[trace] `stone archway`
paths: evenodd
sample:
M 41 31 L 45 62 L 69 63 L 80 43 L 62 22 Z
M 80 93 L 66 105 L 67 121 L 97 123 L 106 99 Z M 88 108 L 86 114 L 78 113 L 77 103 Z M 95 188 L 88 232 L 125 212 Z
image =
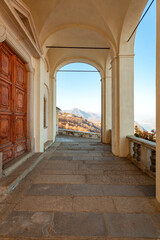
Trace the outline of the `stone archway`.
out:
M 103 134 L 104 135 L 103 127 L 104 125 L 103 120 L 104 122 L 103 114 L 104 116 L 104 99 L 103 95 L 104 93 L 103 89 L 104 73 L 103 69 L 95 62 L 89 59 L 85 59 L 80 57 L 75 57 L 77 58 L 69 58 L 62 61 L 56 65 L 56 68 L 52 71 L 54 71 L 53 76 L 54 74 L 53 82 L 54 80 L 54 95 L 56 95 L 56 85 L 57 75 L 57 71 L 66 65 L 73 63 L 81 63 L 88 64 L 96 69 L 99 73 L 101 80 L 101 129 L 101 136 L 102 142 L 104 138 Z M 52 128 L 55 128 L 56 118 L 54 121 L 54 127 Z M 54 105 L 54 109 L 56 108 L 56 104 L 55 103 Z M 56 101 L 54 102 L 56 103 Z

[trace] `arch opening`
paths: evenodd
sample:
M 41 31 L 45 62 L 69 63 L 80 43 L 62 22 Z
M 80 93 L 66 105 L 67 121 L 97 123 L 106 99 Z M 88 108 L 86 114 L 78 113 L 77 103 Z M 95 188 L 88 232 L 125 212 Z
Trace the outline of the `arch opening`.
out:
M 55 72 L 56 78 L 56 95 L 57 97 L 56 102 L 56 106 L 62 110 L 59 114 L 59 133 L 68 130 L 68 135 L 70 131 L 72 131 L 71 135 L 76 135 L 85 137 L 89 136 L 93 138 L 101 138 L 101 84 L 102 72 L 94 66 L 90 64 L 79 61 L 75 61 L 71 63 L 63 63 L 58 66 L 57 70 L 61 70 Z M 84 134 L 85 131 L 91 134 Z M 61 72 L 66 71 L 68 72 Z

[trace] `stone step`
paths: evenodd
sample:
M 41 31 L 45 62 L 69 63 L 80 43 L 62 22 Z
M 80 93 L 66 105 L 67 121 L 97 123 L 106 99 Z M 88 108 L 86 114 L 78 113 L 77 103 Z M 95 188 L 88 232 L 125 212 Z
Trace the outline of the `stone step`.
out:
M 23 179 L 27 176 L 29 172 L 31 172 L 34 167 L 41 161 L 43 157 L 43 153 L 38 153 L 40 152 L 36 153 L 35 153 L 30 157 L 22 164 L 17 168 L 13 171 L 12 172 L 11 174 L 7 176 L 3 176 L 3 177 L 0 182 L 0 196 L 2 196 L 6 195 L 12 191 L 20 182 Z
M 44 151 L 46 151 L 53 143 L 54 142 L 50 140 L 44 143 Z

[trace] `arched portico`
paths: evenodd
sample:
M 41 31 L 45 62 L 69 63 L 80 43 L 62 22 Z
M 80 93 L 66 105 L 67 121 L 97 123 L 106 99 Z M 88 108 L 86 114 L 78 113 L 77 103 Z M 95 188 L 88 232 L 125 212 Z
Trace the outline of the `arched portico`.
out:
M 50 78 L 50 81 L 52 81 L 53 87 L 53 96 L 55 96 L 53 100 L 53 104 L 52 108 L 53 112 L 54 113 L 55 113 L 56 109 L 56 85 L 57 71 L 63 67 L 64 66 L 73 63 L 78 63 L 76 62 L 88 64 L 92 66 L 99 71 L 101 83 L 101 100 L 102 98 L 101 107 L 101 111 L 102 133 L 102 142 L 104 138 L 104 132 L 103 128 L 104 124 L 104 117 L 102 117 L 106 114 L 104 113 L 105 109 L 103 106 L 107 104 L 105 102 L 104 104 L 105 98 L 103 97 L 104 95 L 103 86 L 102 86 L 104 79 L 104 71 L 99 64 L 98 64 L 94 61 L 93 60 L 81 57 L 76 57 L 74 58 L 70 58 L 64 59 L 57 63 L 54 69 L 53 70 L 53 78 Z M 56 124 L 56 118 L 55 114 L 54 114 L 53 115 L 53 135 L 54 140 L 56 136 L 56 132 L 54 131 Z
M 134 80 L 134 47 L 135 35 L 128 41 L 130 36 L 138 22 L 147 3 L 147 0 L 113 0 L 102 0 L 100 4 L 98 0 L 90 0 L 86 1 L 78 0 L 70 0 L 66 1 L 60 0 L 32 1 L 34 0 L 12 1 L 6 0 L 0 2 L 0 20 L 2 24 L 0 28 L 1 41 L 6 41 L 13 49 L 17 46 L 19 56 L 25 59 L 24 55 L 28 56 L 25 60 L 29 78 L 35 80 L 31 82 L 31 101 L 28 106 L 31 118 L 34 123 L 31 127 L 32 143 L 35 137 L 35 151 L 44 151 L 43 106 L 43 102 L 44 90 L 41 86 L 47 85 L 49 92 L 49 105 L 48 140 L 55 140 L 56 129 L 54 124 L 56 96 L 56 70 L 69 63 L 78 62 L 82 62 L 90 64 L 100 71 L 102 82 L 102 136 L 102 141 L 106 143 L 110 143 L 109 136 L 109 129 L 112 129 L 112 151 L 115 156 L 126 157 L 129 151 L 126 136 L 133 134 L 134 128 L 134 96 L 133 92 Z M 111 48 L 106 50 L 54 49 L 48 49 L 47 46 L 56 46 L 56 45 L 76 47 L 100 47 Z

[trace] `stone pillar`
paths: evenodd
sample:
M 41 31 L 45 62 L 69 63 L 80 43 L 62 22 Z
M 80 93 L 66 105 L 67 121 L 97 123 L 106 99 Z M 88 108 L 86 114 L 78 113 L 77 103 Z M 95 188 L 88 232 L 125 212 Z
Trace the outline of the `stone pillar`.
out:
M 53 78 L 53 141 L 55 141 L 56 137 L 56 78 Z
M 111 63 L 112 67 L 112 151 L 114 155 L 119 156 L 119 104 L 118 97 L 119 99 L 118 82 L 118 58 L 115 57 L 112 61 Z
M 112 152 L 117 156 L 122 157 L 126 157 L 129 153 L 129 147 L 128 142 L 126 138 L 127 135 L 134 135 L 134 55 L 120 55 L 119 57 L 115 57 L 112 61 Z
M 105 107 L 106 111 L 106 143 L 111 143 L 111 136 L 112 120 L 111 112 L 112 106 L 112 90 L 111 83 L 112 85 L 111 76 L 111 70 L 108 70 L 107 74 L 106 72 L 106 80 L 105 78 L 106 85 L 105 83 L 106 100 L 105 104 L 107 105 Z
M 44 89 L 43 84 L 44 86 L 43 71 L 44 71 L 43 60 L 41 59 L 34 59 L 35 68 L 34 81 L 35 85 L 34 86 L 35 106 L 35 124 L 34 122 L 35 130 L 35 151 L 38 152 L 43 152 L 44 150 L 44 136 L 43 138 L 44 132 L 44 126 L 43 128 L 44 120 Z
M 53 77 L 50 77 L 49 80 L 49 93 L 50 91 L 49 98 L 49 121 L 48 128 L 49 126 L 48 130 L 48 134 L 49 140 L 52 140 L 53 142 Z
M 157 1 L 157 39 L 156 64 L 157 64 L 156 69 L 156 197 L 159 202 L 160 202 L 160 104 L 159 106 L 160 98 L 160 1 L 158 0 Z
M 102 79 L 102 142 L 107 144 L 111 143 L 111 136 L 110 132 L 111 128 L 111 94 L 112 89 L 111 88 L 111 71 L 108 71 L 107 75 L 106 77 Z
M 104 144 L 106 141 L 106 130 L 105 132 L 106 124 L 106 120 L 105 101 L 106 103 L 105 96 L 106 96 L 105 89 L 105 80 L 103 77 L 101 80 L 101 140 Z
M 35 150 L 35 146 L 34 129 L 34 116 L 35 108 L 34 87 L 34 71 L 33 68 L 31 72 L 31 70 L 28 70 L 27 75 L 27 150 L 30 151 L 34 152 Z M 29 69 L 28 64 L 26 64 L 26 69 Z

